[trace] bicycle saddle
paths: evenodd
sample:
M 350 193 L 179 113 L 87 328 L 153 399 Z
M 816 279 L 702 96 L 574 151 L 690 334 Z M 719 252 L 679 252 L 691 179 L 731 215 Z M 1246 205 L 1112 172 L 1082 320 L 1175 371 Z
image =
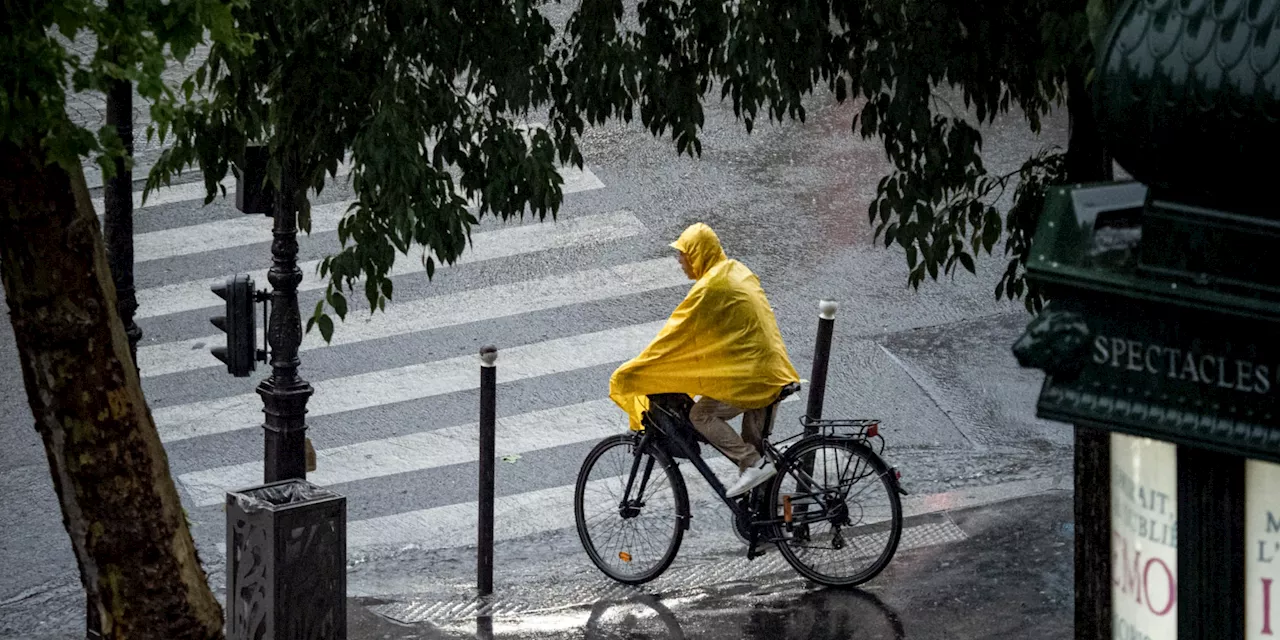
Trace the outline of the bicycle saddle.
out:
M 802 385 L 798 382 L 793 382 L 783 387 L 780 391 L 775 401 L 775 404 L 781 402 L 790 396 L 800 391 Z

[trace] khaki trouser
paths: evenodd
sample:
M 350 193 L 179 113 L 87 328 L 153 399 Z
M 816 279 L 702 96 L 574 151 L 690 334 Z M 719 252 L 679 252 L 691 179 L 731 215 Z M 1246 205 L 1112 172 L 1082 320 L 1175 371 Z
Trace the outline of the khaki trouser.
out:
M 690 409 L 689 418 L 696 430 L 711 444 L 731 460 L 736 463 L 741 471 L 757 463 L 761 456 L 761 440 L 770 409 L 764 408 L 745 411 L 741 409 L 708 397 L 704 396 Z M 740 437 L 726 421 L 742 414 L 742 434 Z

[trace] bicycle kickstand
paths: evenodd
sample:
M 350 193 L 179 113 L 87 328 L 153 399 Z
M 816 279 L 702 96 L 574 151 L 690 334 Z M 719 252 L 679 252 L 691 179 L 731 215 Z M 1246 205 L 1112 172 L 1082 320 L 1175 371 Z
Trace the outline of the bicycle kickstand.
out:
M 751 534 L 747 557 L 749 561 L 761 556 L 766 555 L 766 552 L 758 549 L 760 535 L 754 528 Z
M 761 527 L 752 523 L 748 528 L 748 546 L 747 559 L 750 561 L 766 554 L 764 550 L 759 549 L 761 536 Z M 760 512 L 759 505 L 760 498 L 754 490 L 750 497 L 756 501 L 757 509 L 753 510 L 756 514 Z

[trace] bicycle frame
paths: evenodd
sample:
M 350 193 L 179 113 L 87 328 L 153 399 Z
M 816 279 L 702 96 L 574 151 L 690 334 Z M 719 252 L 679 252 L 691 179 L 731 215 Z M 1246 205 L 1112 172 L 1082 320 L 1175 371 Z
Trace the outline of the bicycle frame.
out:
M 754 493 L 739 497 L 729 497 L 726 489 L 701 455 L 699 448 L 687 446 L 685 442 L 679 439 L 669 438 L 660 445 L 647 428 L 636 445 L 636 454 L 622 499 L 621 507 L 626 508 L 632 501 L 632 490 L 636 489 L 635 495 L 643 496 L 655 462 L 653 456 L 648 459 L 638 488 L 634 485 L 644 451 L 649 447 L 661 447 L 674 450 L 687 458 L 720 499 L 736 517 L 749 522 L 751 527 L 766 531 L 768 526 L 785 524 L 789 526 L 803 525 L 823 521 L 830 517 L 827 509 L 816 493 L 811 491 L 801 496 L 805 503 L 805 508 L 793 513 L 791 519 L 773 517 L 761 518 L 762 513 L 751 511 L 748 500 Z M 783 453 L 767 439 L 774 425 L 775 412 L 771 411 L 763 431 L 762 443 L 763 456 L 775 465 L 779 465 Z M 792 474 L 802 486 L 813 487 L 821 486 L 802 465 L 779 468 L 779 473 Z M 861 441 L 851 437 L 836 437 L 844 440 Z M 814 511 L 808 510 L 809 506 L 818 508 Z M 773 538 L 767 538 L 767 542 L 774 542 Z
M 761 421 L 759 452 L 777 468 L 775 477 L 745 494 L 731 497 L 702 453 L 701 444 L 711 444 L 690 424 L 690 410 L 697 404 L 685 393 L 650 394 L 648 410 L 641 416 L 644 429 L 604 439 L 592 450 L 579 473 L 575 496 L 575 516 L 579 536 L 593 563 L 607 575 L 625 584 L 641 584 L 654 579 L 669 567 L 678 552 L 685 531 L 691 528 L 693 506 L 707 499 L 690 500 L 688 478 L 679 468 L 680 458 L 686 458 L 733 516 L 732 528 L 746 543 L 748 560 L 762 555 L 775 544 L 781 556 L 803 576 L 829 586 L 854 586 L 876 577 L 889 562 L 901 539 L 902 526 L 900 473 L 879 456 L 885 445 L 876 419 L 811 420 L 802 416 L 803 432 L 770 442 L 778 404 L 799 389 L 797 384 L 784 386 Z M 614 554 L 611 548 L 625 521 L 649 513 L 648 501 L 654 500 L 662 527 L 675 526 L 664 553 L 631 568 L 610 559 L 615 554 L 624 563 L 632 563 L 630 541 Z M 592 510 L 616 508 L 619 520 L 612 530 L 593 531 L 599 523 L 607 527 L 612 523 L 587 516 L 586 492 L 597 467 L 606 472 L 609 487 L 603 503 L 594 498 Z M 833 572 L 810 561 L 811 549 L 827 555 L 845 548 L 853 544 L 858 558 L 866 557 L 869 565 L 851 558 L 847 572 Z M 602 467 L 597 464 L 610 451 L 622 456 Z M 675 513 L 667 506 L 674 493 Z M 660 493 L 665 481 L 672 486 Z

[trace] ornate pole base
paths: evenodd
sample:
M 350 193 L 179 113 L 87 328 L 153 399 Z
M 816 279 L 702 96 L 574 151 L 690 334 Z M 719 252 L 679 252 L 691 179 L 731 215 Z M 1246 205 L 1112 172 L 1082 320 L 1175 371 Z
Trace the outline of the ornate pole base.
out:
M 306 429 L 305 418 L 307 401 L 314 391 L 309 383 L 296 378 L 292 384 L 281 385 L 272 377 L 263 381 L 256 390 L 263 400 L 265 417 L 264 432 L 264 482 L 269 483 L 293 478 L 306 479 L 305 443 Z

